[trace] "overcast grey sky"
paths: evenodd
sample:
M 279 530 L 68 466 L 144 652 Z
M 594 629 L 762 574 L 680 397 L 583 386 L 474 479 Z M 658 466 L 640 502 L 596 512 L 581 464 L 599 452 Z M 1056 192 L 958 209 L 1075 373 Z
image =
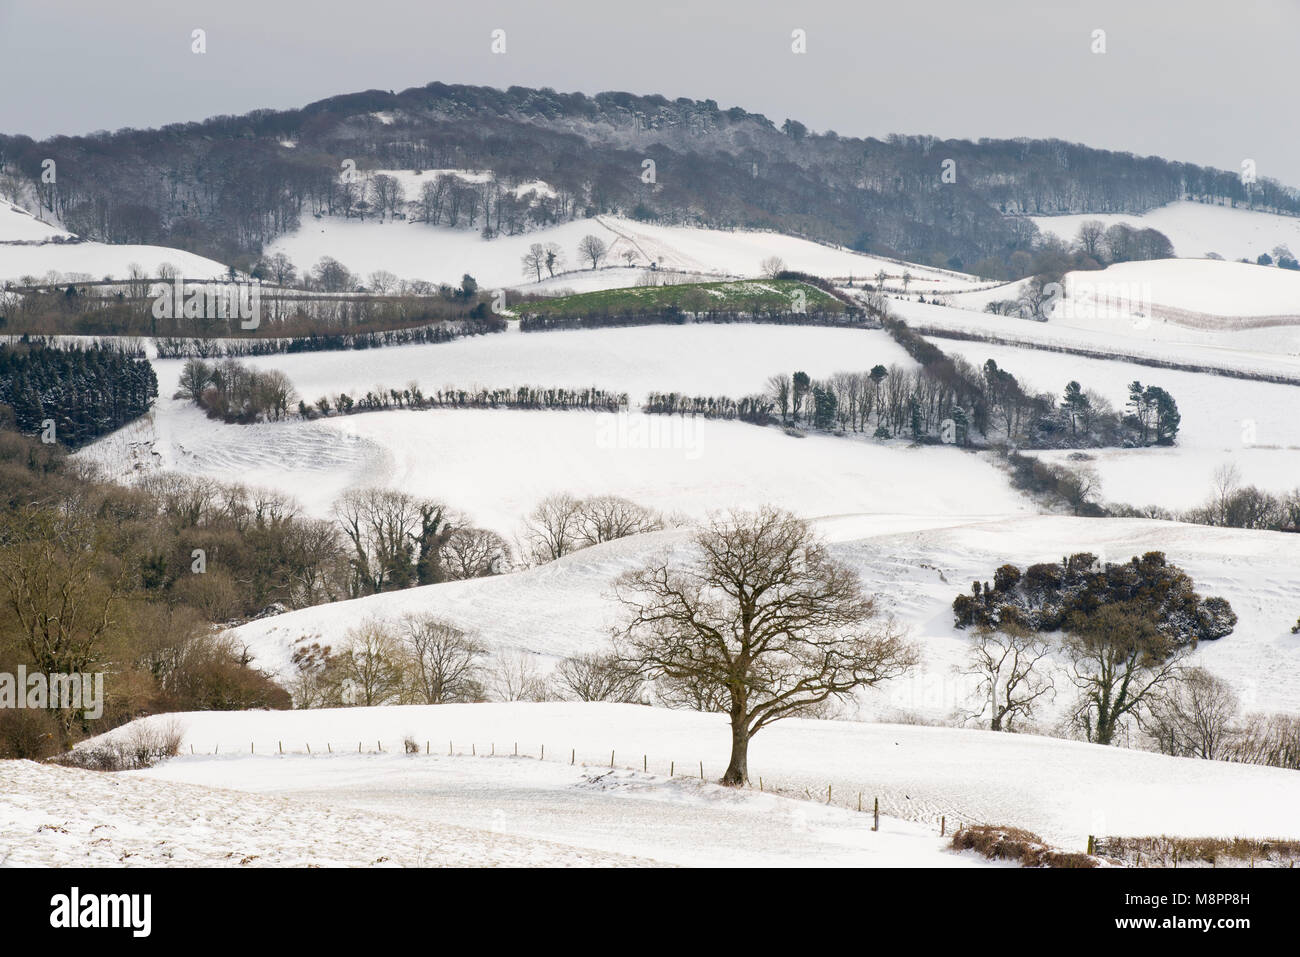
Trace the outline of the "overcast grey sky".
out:
M 36 136 L 157 125 L 264 107 L 289 108 L 335 94 L 373 88 L 400 89 L 432 82 L 541 86 L 592 93 L 608 89 L 709 99 L 847 134 L 929 133 L 944 137 L 1051 137 L 1235 169 L 1250 157 L 1260 173 L 1300 187 L 1300 125 L 1296 121 L 1300 0 L 1007 0 L 979 3 L 967 0 L 799 2 L 688 0 L 462 0 L 456 3 L 376 0 L 0 0 L 0 131 Z M 807 31 L 807 54 L 792 54 L 790 35 L 797 28 Z M 490 53 L 490 32 L 506 30 L 507 54 Z M 207 54 L 191 53 L 191 30 L 206 30 Z M 1106 30 L 1106 53 L 1090 52 L 1095 29 Z

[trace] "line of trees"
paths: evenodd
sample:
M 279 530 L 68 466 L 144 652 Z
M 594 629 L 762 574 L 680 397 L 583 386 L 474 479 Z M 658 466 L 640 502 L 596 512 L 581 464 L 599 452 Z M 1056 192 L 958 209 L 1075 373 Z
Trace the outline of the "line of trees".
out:
M 414 382 L 403 388 L 373 388 L 355 399 L 346 393 L 318 398 L 314 404 L 299 403 L 298 411 L 305 419 L 321 415 L 342 415 L 390 409 L 432 409 L 437 408 L 460 409 L 571 410 L 616 412 L 627 407 L 629 395 L 592 387 L 582 388 L 527 386 L 496 389 L 479 388 L 474 390 L 444 388 L 427 394 Z
M 1155 505 L 1140 507 L 1121 505 L 1112 506 L 1110 513 L 1119 516 L 1152 518 L 1222 527 L 1293 532 L 1300 531 L 1300 487 L 1278 495 L 1242 482 L 1238 467 L 1230 463 L 1216 470 L 1211 491 L 1203 503 L 1191 509 L 1179 511 Z
M 642 411 L 651 414 L 674 414 L 699 416 L 710 419 L 736 420 L 763 425 L 772 423 L 775 406 L 771 397 L 760 395 L 747 396 L 737 400 L 723 396 L 692 396 L 674 392 L 650 392 L 642 405 Z

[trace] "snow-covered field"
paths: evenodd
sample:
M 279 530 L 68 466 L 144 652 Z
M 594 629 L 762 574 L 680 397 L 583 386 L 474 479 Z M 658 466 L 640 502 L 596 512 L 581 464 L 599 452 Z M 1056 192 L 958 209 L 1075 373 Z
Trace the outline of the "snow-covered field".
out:
M 1107 226 L 1122 223 L 1138 228 L 1155 228 L 1170 238 L 1178 257 L 1199 258 L 1213 252 L 1231 260 L 1248 258 L 1253 262 L 1260 253 L 1271 254 L 1275 246 L 1288 244 L 1294 252 L 1300 252 L 1300 218 L 1190 201 L 1179 201 L 1157 208 L 1141 215 L 1121 214 L 1089 214 L 1030 217 L 1041 231 L 1054 234 L 1068 241 L 1074 241 L 1081 223 L 1095 219 Z
M 773 501 L 815 516 L 850 511 L 966 514 L 973 499 L 978 515 L 1029 510 L 987 459 L 940 448 L 911 449 L 902 441 L 884 444 L 813 435 L 800 439 L 742 423 L 677 417 L 606 413 L 485 410 L 376 412 L 304 423 L 297 420 L 237 427 L 214 422 L 173 394 L 181 362 L 157 362 L 160 397 L 151 416 L 98 442 L 78 455 L 101 463 L 111 474 L 131 476 L 139 465 L 274 487 L 293 495 L 313 512 L 324 513 L 343 490 L 354 485 L 381 484 L 441 498 L 485 525 L 510 535 L 538 500 L 553 492 L 620 494 L 667 511 L 697 516 L 713 508 Z M 308 402 L 320 395 L 420 382 L 426 388 L 535 384 L 602 387 L 629 391 L 635 404 L 652 388 L 737 396 L 760 390 L 769 374 L 799 368 L 813 375 L 912 361 L 883 332 L 767 326 L 699 325 L 535 334 L 506 333 L 448 344 L 355 352 L 297 354 L 249 360 L 257 366 L 284 370 Z M 925 479 L 940 469 L 952 482 L 936 489 Z
M 445 387 L 540 385 L 577 388 L 594 386 L 628 393 L 636 401 L 651 391 L 679 391 L 694 394 L 741 396 L 761 391 L 769 375 L 801 369 L 816 377 L 848 369 L 867 370 L 876 364 L 914 366 L 913 362 L 885 331 L 750 324 L 698 324 L 534 333 L 511 331 L 431 344 L 367 350 L 274 355 L 243 360 L 255 368 L 282 370 L 309 403 L 322 396 L 417 384 L 427 393 Z M 183 361 L 155 361 L 161 396 L 174 393 Z
M 533 243 L 556 243 L 564 253 L 566 273 L 547 283 L 550 288 L 573 288 L 580 291 L 629 285 L 626 268 L 585 270 L 577 251 L 579 241 L 588 234 L 598 235 L 608 245 L 608 266 L 625 266 L 624 253 L 630 253 L 632 265 L 701 274 L 701 279 L 712 277 L 753 277 L 762 274 L 762 261 L 774 255 L 784 260 L 787 268 L 825 276 L 863 280 L 883 270 L 896 282 L 906 270 L 913 276 L 913 291 L 960 290 L 988 285 L 963 274 L 895 262 L 778 233 L 652 225 L 612 216 L 600 216 L 512 236 L 483 240 L 476 231 L 406 221 L 378 222 L 327 217 L 305 220 L 298 231 L 275 240 L 269 251 L 286 253 L 301 269 L 308 269 L 324 256 L 331 256 L 362 277 L 381 269 L 406 279 L 458 284 L 463 273 L 471 273 L 483 288 L 535 288 L 522 269 L 520 259 Z
M 124 778 L 248 791 L 346 811 L 417 818 L 422 821 L 676 863 L 960 864 L 974 861 L 939 849 L 938 823 L 1016 823 L 1070 850 L 1083 850 L 1087 835 L 1236 835 L 1300 838 L 1300 775 L 1284 770 L 1188 759 L 1028 735 L 897 725 L 790 719 L 759 732 L 749 749 L 753 790 L 733 791 L 710 786 L 725 766 L 730 739 L 724 716 L 627 705 L 513 703 L 280 712 L 185 713 L 175 717 L 184 732 L 181 757 Z M 856 811 L 859 792 L 866 810 L 880 798 L 882 830 L 870 832 L 871 814 Z M 799 802 L 757 793 L 759 775 L 764 787 L 806 798 Z M 407 736 L 430 754 L 401 754 Z
M 152 245 L 106 244 L 95 242 L 71 243 L 9 244 L 0 243 L 0 281 L 19 282 L 29 276 L 41 282 L 53 272 L 64 278 L 73 275 L 94 281 L 110 278 L 123 279 L 128 275 L 132 266 L 139 266 L 146 275 L 156 275 L 159 266 L 166 263 L 174 266 L 188 279 L 218 279 L 227 275 L 227 267 L 220 263 L 182 250 Z

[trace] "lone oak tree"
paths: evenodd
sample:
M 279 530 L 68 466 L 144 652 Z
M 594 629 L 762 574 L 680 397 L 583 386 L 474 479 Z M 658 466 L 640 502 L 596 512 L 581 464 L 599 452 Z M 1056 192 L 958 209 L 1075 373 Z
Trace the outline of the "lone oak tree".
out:
M 650 677 L 716 688 L 731 722 L 732 756 L 721 783 L 738 786 L 748 781 L 747 750 L 752 735 L 779 719 L 803 713 L 819 703 L 901 674 L 915 662 L 915 652 L 863 592 L 855 572 L 833 560 L 807 523 L 784 511 L 766 506 L 756 512 L 732 512 L 714 518 L 694 535 L 693 559 L 680 568 L 663 561 L 626 573 L 616 583 L 616 593 L 630 614 L 620 639 L 621 655 Z

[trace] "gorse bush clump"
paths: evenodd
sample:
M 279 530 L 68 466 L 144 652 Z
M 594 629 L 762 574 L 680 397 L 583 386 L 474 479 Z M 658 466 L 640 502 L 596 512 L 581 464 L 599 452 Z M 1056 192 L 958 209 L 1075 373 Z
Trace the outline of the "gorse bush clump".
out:
M 975 581 L 969 594 L 958 595 L 953 603 L 956 627 L 999 628 L 1006 622 L 1037 631 L 1057 631 L 1107 605 L 1127 603 L 1141 609 L 1167 637 L 1180 645 L 1202 640 L 1213 640 L 1231 633 L 1238 620 L 1226 598 L 1202 596 L 1195 592 L 1191 578 L 1181 569 L 1168 562 L 1163 552 L 1153 551 L 1124 563 L 1102 563 L 1092 553 L 1076 553 L 1057 562 L 1033 564 L 1023 571 L 1010 563 L 995 570 L 992 583 Z

